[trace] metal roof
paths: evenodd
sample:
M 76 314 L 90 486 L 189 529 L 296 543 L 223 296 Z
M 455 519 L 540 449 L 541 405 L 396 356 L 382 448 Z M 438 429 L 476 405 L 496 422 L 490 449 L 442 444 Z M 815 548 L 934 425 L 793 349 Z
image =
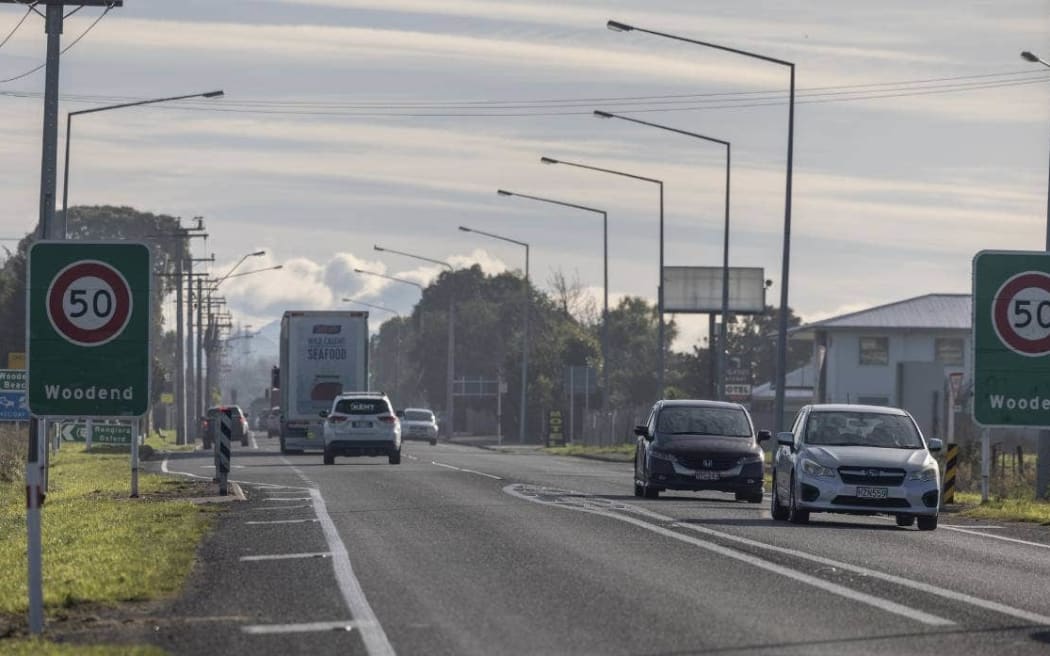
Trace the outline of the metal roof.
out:
M 795 329 L 798 332 L 810 332 L 814 329 L 857 328 L 957 330 L 971 330 L 972 307 L 970 294 L 928 294 L 803 325 Z

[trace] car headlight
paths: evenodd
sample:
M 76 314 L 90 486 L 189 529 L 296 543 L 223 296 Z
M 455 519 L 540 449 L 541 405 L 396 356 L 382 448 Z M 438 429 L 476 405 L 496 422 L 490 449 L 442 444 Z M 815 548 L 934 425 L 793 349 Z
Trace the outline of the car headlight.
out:
M 827 477 L 831 478 L 836 476 L 835 470 L 821 465 L 811 460 L 807 460 L 803 459 L 801 465 L 802 470 L 807 476 L 818 477 Z
M 751 454 L 740 457 L 737 461 L 737 464 L 740 465 L 750 464 L 763 462 L 763 457 L 759 454 Z
M 929 465 L 920 470 L 913 471 L 909 476 L 909 480 L 925 482 L 935 481 L 939 471 L 937 465 Z
M 674 457 L 672 454 L 659 451 L 652 449 L 649 452 L 649 456 L 652 458 L 669 462 L 674 462 Z

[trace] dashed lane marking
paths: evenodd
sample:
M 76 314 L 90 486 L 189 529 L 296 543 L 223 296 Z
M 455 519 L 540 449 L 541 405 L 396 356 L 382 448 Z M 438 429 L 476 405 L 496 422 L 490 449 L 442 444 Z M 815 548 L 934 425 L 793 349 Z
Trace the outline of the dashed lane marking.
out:
M 331 553 L 327 552 L 314 552 L 312 553 L 280 554 L 245 556 L 240 557 L 239 560 L 244 562 L 284 560 L 296 559 L 331 558 Z

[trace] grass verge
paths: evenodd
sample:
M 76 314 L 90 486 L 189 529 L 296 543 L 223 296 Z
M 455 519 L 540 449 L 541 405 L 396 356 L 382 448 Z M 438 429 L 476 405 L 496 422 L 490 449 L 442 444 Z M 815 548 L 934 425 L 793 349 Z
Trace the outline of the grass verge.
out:
M 981 496 L 977 493 L 956 493 L 956 502 L 968 506 L 959 513 L 964 516 L 977 519 L 1026 522 L 1044 525 L 1050 525 L 1050 502 L 1036 500 L 1030 496 L 1014 496 L 990 499 L 987 503 L 981 503 Z
M 207 488 L 197 483 L 144 473 L 140 475 L 140 499 L 130 499 L 130 466 L 127 452 L 111 448 L 87 453 L 77 448 L 65 448 L 51 458 L 50 489 L 43 513 L 44 612 L 66 614 L 82 605 L 114 605 L 120 602 L 155 599 L 177 592 L 191 569 L 197 544 L 209 528 L 217 508 L 191 504 L 186 497 L 207 495 Z M 0 636 L 14 634 L 23 623 L 27 607 L 25 489 L 17 482 L 0 484 Z M 3 644 L 0 649 L 5 654 L 9 644 Z
M 7 656 L 164 656 L 165 652 L 161 649 L 151 646 L 94 645 L 68 644 L 59 644 L 43 640 L 28 639 L 0 642 L 0 654 Z
M 583 457 L 597 457 L 629 461 L 633 459 L 635 444 L 621 444 L 623 445 L 607 446 L 569 445 L 558 447 L 548 447 L 543 449 L 544 452 L 553 455 Z
M 161 430 L 146 435 L 145 445 L 150 447 L 154 451 L 159 452 L 163 451 L 170 452 L 185 452 L 195 450 L 196 446 L 195 442 L 183 445 L 176 444 L 175 431 L 171 430 Z

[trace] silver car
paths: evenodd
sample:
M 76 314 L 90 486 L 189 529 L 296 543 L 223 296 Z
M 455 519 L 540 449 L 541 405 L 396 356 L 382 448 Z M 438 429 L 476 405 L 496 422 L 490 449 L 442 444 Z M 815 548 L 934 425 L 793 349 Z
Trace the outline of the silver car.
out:
M 904 410 L 886 407 L 854 405 L 810 405 L 800 411 L 791 432 L 778 433 L 777 439 L 779 447 L 774 459 L 771 510 L 774 519 L 806 524 L 811 512 L 862 514 L 884 513 L 894 515 L 899 526 L 906 527 L 917 523 L 919 530 L 934 530 L 937 526 L 940 497 L 940 470 L 931 453 L 943 448 L 940 439 L 925 440 L 912 416 Z
M 438 426 L 433 412 L 427 409 L 417 408 L 406 408 L 396 414 L 401 418 L 402 430 L 402 438 L 406 440 L 417 440 L 426 441 L 436 446 L 438 434 Z

